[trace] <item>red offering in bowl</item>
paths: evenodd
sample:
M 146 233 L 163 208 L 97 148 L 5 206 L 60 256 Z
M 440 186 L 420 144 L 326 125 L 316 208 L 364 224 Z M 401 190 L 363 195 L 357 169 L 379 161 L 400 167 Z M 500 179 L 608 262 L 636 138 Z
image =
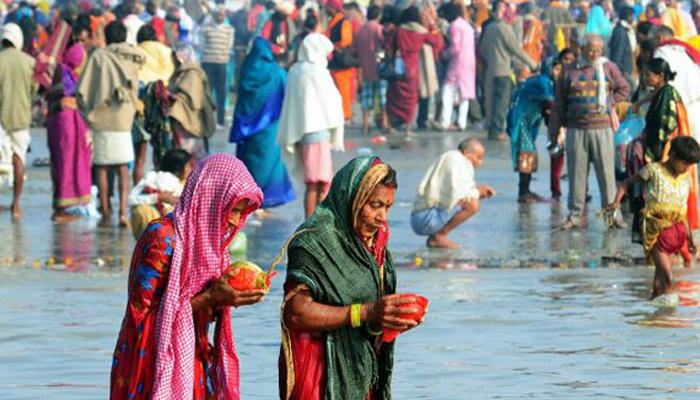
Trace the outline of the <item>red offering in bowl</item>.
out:
M 231 287 L 237 290 L 269 289 L 271 279 L 277 274 L 276 272 L 266 273 L 257 265 L 248 261 L 236 261 L 228 267 L 227 272 L 231 271 L 236 274 L 229 278 L 228 282 Z
M 400 294 L 401 298 L 415 298 L 415 303 L 402 304 L 398 307 L 405 308 L 410 308 L 418 305 L 419 311 L 414 313 L 402 313 L 400 318 L 413 320 L 417 322 L 421 320 L 425 314 L 429 302 L 427 298 L 413 294 Z M 384 328 L 382 339 L 385 343 L 393 342 L 401 332 L 392 329 Z

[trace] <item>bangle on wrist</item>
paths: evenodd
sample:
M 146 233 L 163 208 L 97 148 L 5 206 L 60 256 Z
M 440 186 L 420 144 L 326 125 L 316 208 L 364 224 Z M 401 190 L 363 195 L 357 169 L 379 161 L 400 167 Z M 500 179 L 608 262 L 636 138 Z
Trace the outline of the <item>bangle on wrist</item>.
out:
M 367 323 L 366 326 L 366 328 L 369 334 L 373 336 L 378 336 L 382 334 L 382 330 L 381 328 L 375 331 L 376 330 L 372 329 L 372 325 L 371 323 Z
M 362 323 L 361 318 L 361 304 L 355 303 L 357 304 L 352 304 L 350 307 L 350 318 L 351 326 L 352 328 L 356 328 L 360 327 Z

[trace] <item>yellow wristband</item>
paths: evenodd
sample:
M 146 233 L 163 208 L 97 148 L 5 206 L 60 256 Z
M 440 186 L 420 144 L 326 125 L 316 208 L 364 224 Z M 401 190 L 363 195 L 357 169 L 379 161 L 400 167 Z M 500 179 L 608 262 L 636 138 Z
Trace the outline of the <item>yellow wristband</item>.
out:
M 361 326 L 361 304 L 354 304 L 350 306 L 350 310 L 351 324 L 352 328 L 357 328 Z

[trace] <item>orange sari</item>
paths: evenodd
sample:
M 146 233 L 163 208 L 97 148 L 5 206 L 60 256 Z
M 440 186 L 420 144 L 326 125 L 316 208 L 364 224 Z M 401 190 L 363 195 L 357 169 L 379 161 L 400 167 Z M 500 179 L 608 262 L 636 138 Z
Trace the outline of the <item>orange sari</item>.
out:
M 693 165 L 689 171 L 691 178 L 691 186 L 688 198 L 687 211 L 687 220 L 691 230 L 695 230 L 700 228 L 700 217 L 698 211 L 698 172 L 697 165 Z M 676 102 L 677 124 L 677 128 L 672 132 L 663 152 L 662 161 L 666 161 L 669 156 L 671 142 L 673 138 L 680 136 L 692 136 L 692 132 L 689 125 L 687 111 L 682 102 Z
M 523 21 L 523 38 L 522 47 L 523 49 L 538 66 L 542 59 L 542 55 L 544 46 L 545 34 L 542 24 L 537 18 L 532 18 Z M 523 68 L 518 76 L 522 81 L 532 75 L 530 71 L 526 68 Z
M 340 93 L 342 98 L 344 117 L 346 121 L 351 119 L 352 115 L 352 106 L 355 99 L 355 92 L 354 88 L 355 72 L 352 68 L 340 70 L 332 70 L 331 74 L 336 85 Z M 342 13 L 337 13 L 329 23 L 326 34 L 332 41 L 336 50 L 346 49 L 352 45 L 352 40 L 353 34 L 352 25 L 350 21 L 346 19 Z M 339 40 L 334 40 L 332 33 L 338 23 L 342 23 L 340 30 Z

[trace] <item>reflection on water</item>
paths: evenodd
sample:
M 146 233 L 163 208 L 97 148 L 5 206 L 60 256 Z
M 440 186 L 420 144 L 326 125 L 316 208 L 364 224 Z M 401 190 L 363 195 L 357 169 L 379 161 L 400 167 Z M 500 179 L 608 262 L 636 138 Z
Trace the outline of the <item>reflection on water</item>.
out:
M 441 152 L 457 145 L 457 135 L 418 140 L 415 147 L 400 153 L 377 147 L 378 154 L 400 171 L 396 205 L 390 214 L 391 248 L 399 266 L 399 290 L 423 294 L 431 300 L 425 325 L 399 338 L 394 376 L 395 399 L 577 399 L 581 398 L 660 399 L 698 398 L 700 361 L 700 307 L 655 310 L 647 301 L 653 269 L 640 266 L 641 248 L 630 245 L 627 231 L 603 232 L 601 222 L 591 215 L 588 230 L 550 233 L 566 215 L 565 204 L 515 205 L 516 178 L 502 145 L 490 144 L 484 168 L 477 174 L 479 181 L 493 185 L 500 195 L 483 203 L 481 213 L 452 235 L 464 248 L 454 252 L 426 250 L 423 238 L 413 235 L 408 224 L 415 187 L 429 163 Z M 51 224 L 47 170 L 29 169 L 25 222 L 17 225 L 0 221 L 0 391 L 2 399 L 106 399 L 111 355 L 125 306 L 127 271 L 134 243 L 129 230 L 98 229 L 92 220 L 66 225 Z M 233 325 L 242 366 L 242 394 L 245 399 L 277 399 L 277 360 L 279 345 L 279 309 L 282 279 L 276 279 L 265 303 L 233 311 Z M 300 200 L 279 209 L 274 219 L 247 226 L 250 259 L 268 266 L 284 241 L 302 219 Z M 676 270 L 679 280 L 699 282 L 700 274 L 694 270 Z M 542 174 L 532 187 L 541 194 L 547 194 L 548 179 Z M 337 158 L 336 168 L 355 154 L 351 152 Z

